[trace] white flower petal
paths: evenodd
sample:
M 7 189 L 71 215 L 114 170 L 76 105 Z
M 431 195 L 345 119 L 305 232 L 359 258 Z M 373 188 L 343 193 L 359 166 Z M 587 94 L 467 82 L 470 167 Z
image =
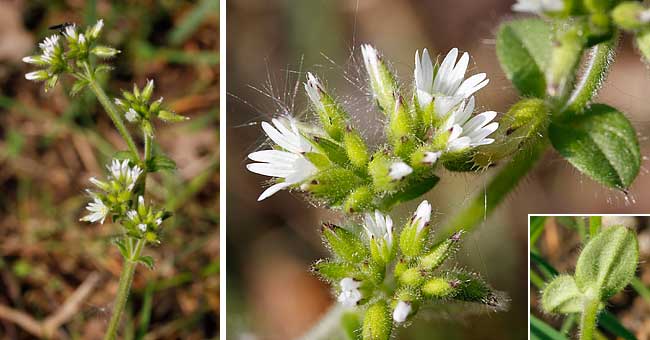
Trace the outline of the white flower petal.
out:
M 414 214 L 413 221 L 412 223 L 416 226 L 417 231 L 419 232 L 429 223 L 431 216 L 431 206 L 426 199 L 419 204 Z
M 414 171 L 413 170 L 410 166 L 403 162 L 395 162 L 389 167 L 389 171 L 388 175 L 394 180 L 399 180 L 412 173 Z
M 399 300 L 393 312 L 393 320 L 398 323 L 401 323 L 405 321 L 410 313 L 412 308 L 410 304 L 406 302 Z

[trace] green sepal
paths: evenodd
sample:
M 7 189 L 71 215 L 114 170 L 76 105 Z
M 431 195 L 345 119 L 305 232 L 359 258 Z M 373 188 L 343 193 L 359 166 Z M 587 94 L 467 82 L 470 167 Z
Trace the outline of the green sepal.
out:
M 362 178 L 358 177 L 352 170 L 338 167 L 332 167 L 319 172 L 313 177 L 311 182 L 306 186 L 306 190 L 318 198 L 325 199 L 329 205 L 337 205 L 342 204 L 347 197 L 353 190 L 362 185 L 365 184 Z
M 408 262 L 405 260 L 400 258 L 396 263 L 394 269 L 394 276 L 396 277 L 400 277 L 404 271 L 406 271 L 409 267 Z
M 562 314 L 581 313 L 584 306 L 585 297 L 579 290 L 573 277 L 569 275 L 562 275 L 553 279 L 543 290 L 541 303 L 544 310 L 549 313 L 558 313 Z
M 398 96 L 395 101 L 394 109 L 390 114 L 387 129 L 389 139 L 394 149 L 395 154 L 403 158 L 407 158 L 412 153 L 415 146 L 415 134 L 413 130 L 413 124 L 410 112 L 408 110 L 401 96 Z
M 343 167 L 348 166 L 350 161 L 346 154 L 346 150 L 342 146 L 335 142 L 327 138 L 313 136 L 311 141 L 318 151 L 326 156 L 329 160 L 338 165 Z
M 354 166 L 361 169 L 365 169 L 368 163 L 369 159 L 369 153 L 368 148 L 364 140 L 359 133 L 353 130 L 345 132 L 343 136 L 343 143 L 344 147 L 347 157 Z
M 516 103 L 501 117 L 498 129 L 490 136 L 496 140 L 492 144 L 476 147 L 473 159 L 474 163 L 479 167 L 487 167 L 495 162 L 510 156 L 534 143 L 538 143 L 540 139 L 545 138 L 546 133 L 550 119 L 550 114 L 546 103 L 541 99 L 532 98 L 528 99 L 523 99 Z
M 456 292 L 455 281 L 451 282 L 447 277 L 434 277 L 429 279 L 422 285 L 421 289 L 423 294 L 426 298 L 433 299 L 441 299 L 452 298 Z
M 388 192 L 394 190 L 399 184 L 399 182 L 392 179 L 389 175 L 390 167 L 393 163 L 387 154 L 382 151 L 378 151 L 373 156 L 368 165 L 368 172 L 372 179 L 376 191 L 383 192 Z
M 425 255 L 420 258 L 419 262 L 419 266 L 424 269 L 428 271 L 432 271 L 438 268 L 448 258 L 456 252 L 459 248 L 458 244 L 460 233 L 456 233 L 449 238 L 441 242 L 436 245 Z
M 346 126 L 348 118 L 348 115 L 342 107 L 325 91 L 321 91 L 321 102 L 323 105 L 324 110 L 320 110 L 316 109 L 318 116 L 323 128 L 331 138 L 340 142 L 346 130 Z
M 371 186 L 360 186 L 350 193 L 346 199 L 343 205 L 344 211 L 349 214 L 358 212 L 369 211 L 373 206 L 373 201 L 375 194 Z
M 477 165 L 474 160 L 476 152 L 476 148 L 469 148 L 471 149 L 462 150 L 455 152 L 447 153 L 443 154 L 441 160 L 445 168 L 450 171 L 459 172 L 471 172 L 479 170 L 480 166 Z
M 373 304 L 366 310 L 363 322 L 362 335 L 363 340 L 389 340 L 392 329 L 392 319 L 386 302 L 382 300 Z
M 430 228 L 428 226 L 424 226 L 424 228 L 418 232 L 416 226 L 409 221 L 400 234 L 399 244 L 402 254 L 408 258 L 413 258 L 421 255 L 424 250 L 425 245 L 428 238 Z
M 314 166 L 320 170 L 323 170 L 331 167 L 332 164 L 329 158 L 325 155 L 321 153 L 315 152 L 307 152 L 303 154 Z
M 416 267 L 412 267 L 407 269 L 402 272 L 398 278 L 400 284 L 408 286 L 417 287 L 423 283 L 425 279 L 425 273 L 421 269 Z
M 587 44 L 587 38 L 584 33 L 584 29 L 583 25 L 575 24 L 565 31 L 557 33 L 557 44 L 554 44 L 551 51 L 551 61 L 546 74 L 547 84 L 547 93 L 555 97 L 560 96 L 562 97 L 568 95 L 568 90 L 574 82 L 576 66 L 580 61 L 583 51 Z
M 162 120 L 166 122 L 179 122 L 184 121 L 189 119 L 189 117 L 183 116 L 171 111 L 165 110 L 161 110 L 157 112 L 157 117 Z
M 333 254 L 344 261 L 353 264 L 361 262 L 368 257 L 368 253 L 362 241 L 353 233 L 343 228 L 332 224 L 327 223 L 322 225 L 321 232 L 324 240 Z
M 447 274 L 450 281 L 453 281 L 456 286 L 456 292 L 452 298 L 456 300 L 479 303 L 495 308 L 502 308 L 505 302 L 501 299 L 500 295 L 487 284 L 478 274 L 461 271 L 453 271 Z
M 355 267 L 351 264 L 342 262 L 337 262 L 326 260 L 320 260 L 312 265 L 311 271 L 315 273 L 324 279 L 328 281 L 333 283 L 337 282 L 346 277 L 355 277 L 356 271 Z
M 623 190 L 629 187 L 638 174 L 640 169 L 641 157 L 636 132 L 626 117 L 614 108 L 604 104 L 593 104 L 580 115 L 570 116 L 552 123 L 549 129 L 549 137 L 556 150 L 581 172 L 602 184 Z
M 623 226 L 613 226 L 602 231 L 588 242 L 578 258 L 575 274 L 575 281 L 578 288 L 581 292 L 586 293 L 590 290 L 596 292 L 599 299 L 605 301 L 628 285 L 634 277 L 638 261 L 639 252 L 636 234 L 631 230 Z

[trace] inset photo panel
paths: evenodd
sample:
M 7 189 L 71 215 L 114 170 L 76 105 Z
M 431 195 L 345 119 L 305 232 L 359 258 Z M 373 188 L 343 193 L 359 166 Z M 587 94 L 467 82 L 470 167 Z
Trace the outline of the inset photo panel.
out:
M 650 215 L 591 215 L 587 216 L 571 215 L 530 215 L 530 339 L 624 339 L 629 340 L 650 338 L 650 267 L 647 263 L 650 252 Z

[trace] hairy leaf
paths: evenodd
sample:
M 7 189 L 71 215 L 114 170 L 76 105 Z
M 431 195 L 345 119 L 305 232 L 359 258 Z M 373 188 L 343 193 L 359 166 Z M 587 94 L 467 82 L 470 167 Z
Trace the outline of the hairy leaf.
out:
M 634 276 L 638 260 L 638 245 L 635 233 L 624 226 L 615 226 L 605 229 L 589 241 L 579 257 L 576 268 L 575 279 L 577 286 L 583 293 L 593 289 L 601 300 L 606 300 L 627 286 Z
M 547 67 L 550 57 L 552 37 L 549 25 L 540 19 L 521 19 L 502 24 L 497 34 L 496 41 L 496 50 L 499 61 L 506 75 L 513 83 L 522 96 L 545 97 L 546 83 L 544 71 Z
M 562 275 L 557 277 L 546 286 L 543 291 L 542 302 L 542 306 L 545 311 L 551 313 L 559 313 L 563 314 L 578 313 L 582 311 L 584 295 L 578 290 L 578 288 L 573 277 L 569 275 Z
M 594 104 L 582 114 L 569 116 L 561 121 L 552 123 L 549 129 L 549 135 L 554 148 L 580 171 L 595 180 L 605 185 L 625 190 L 637 176 L 640 168 L 641 157 L 635 130 L 625 116 L 617 110 L 605 104 Z

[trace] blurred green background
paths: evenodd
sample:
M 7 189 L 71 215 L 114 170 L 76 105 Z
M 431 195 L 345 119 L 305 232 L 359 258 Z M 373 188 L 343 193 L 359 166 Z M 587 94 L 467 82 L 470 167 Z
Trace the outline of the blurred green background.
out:
M 95 23 L 99 17 L 105 20 L 102 41 L 123 51 L 111 63 L 114 67 L 107 88 L 108 95 L 117 95 L 120 88 L 130 88 L 135 81 L 140 87 L 149 79 L 155 79 L 154 97 L 163 96 L 168 107 L 192 119 L 180 124 L 158 124 L 155 144 L 178 163 L 178 171 L 152 175 L 147 186 L 149 198 L 176 213 L 165 226 L 161 246 L 146 248 L 145 253 L 155 258 L 156 270 L 138 267 L 120 339 L 203 339 L 219 337 L 218 141 L 219 111 L 219 0 L 177 1 L 101 1 L 56 0 L 52 1 L 0 1 L 0 10 L 0 197 L 0 339 L 32 339 L 36 334 L 18 316 L 27 317 L 38 326 L 49 316 L 55 315 L 80 286 L 92 288 L 55 331 L 55 338 L 96 339 L 101 337 L 108 322 L 122 264 L 121 256 L 110 240 L 119 230 L 108 222 L 103 225 L 78 222 L 89 198 L 82 191 L 89 186 L 88 177 L 105 175 L 104 166 L 115 152 L 126 148 L 101 107 L 89 92 L 72 99 L 67 93 L 71 85 L 67 78 L 52 91 L 44 94 L 42 85 L 24 80 L 24 74 L 32 69 L 19 59 L 35 53 L 38 41 L 53 33 L 47 27 L 65 22 L 75 22 L 82 26 Z
M 306 270 L 312 262 L 327 255 L 317 232 L 320 221 L 340 222 L 342 217 L 309 205 L 297 194 L 282 192 L 260 203 L 255 201 L 268 178 L 245 171 L 246 155 L 258 148 L 265 138 L 258 123 L 285 112 L 312 120 L 302 86 L 306 71 L 315 72 L 348 108 L 365 135 L 379 139 L 381 135 L 381 118 L 368 96 L 359 48 L 361 43 L 372 43 L 390 60 L 403 84 L 411 84 L 415 49 L 428 47 L 433 55 L 444 54 L 454 46 L 471 53 L 469 74 L 486 72 L 491 83 L 476 96 L 479 109 L 503 112 L 517 100 L 516 93 L 499 67 L 494 48 L 494 33 L 500 21 L 517 16 L 509 8 L 515 0 L 313 0 L 234 0 L 227 2 L 228 104 L 227 121 L 228 134 L 227 147 L 228 192 L 227 267 L 228 336 L 243 339 L 287 339 L 303 334 L 333 302 L 329 288 Z M 606 189 L 579 174 L 554 152 L 549 152 L 504 204 L 474 232 L 467 237 L 457 259 L 459 265 L 480 273 L 497 289 L 507 292 L 511 299 L 510 311 L 502 313 L 471 313 L 447 315 L 431 315 L 417 319 L 410 328 L 399 330 L 397 339 L 522 339 L 527 337 L 527 213 L 594 212 L 648 212 L 650 192 L 641 190 L 649 184 L 646 167 L 633 185 L 629 196 Z M 642 153 L 647 153 L 650 110 L 647 89 L 650 85 L 650 77 L 627 37 L 622 42 L 616 62 L 599 100 L 620 108 L 627 113 L 640 134 Z M 493 170 L 481 175 L 446 173 L 438 186 L 426 195 L 436 211 L 435 227 L 460 208 L 485 184 Z M 419 203 L 415 201 L 392 214 L 399 221 Z

